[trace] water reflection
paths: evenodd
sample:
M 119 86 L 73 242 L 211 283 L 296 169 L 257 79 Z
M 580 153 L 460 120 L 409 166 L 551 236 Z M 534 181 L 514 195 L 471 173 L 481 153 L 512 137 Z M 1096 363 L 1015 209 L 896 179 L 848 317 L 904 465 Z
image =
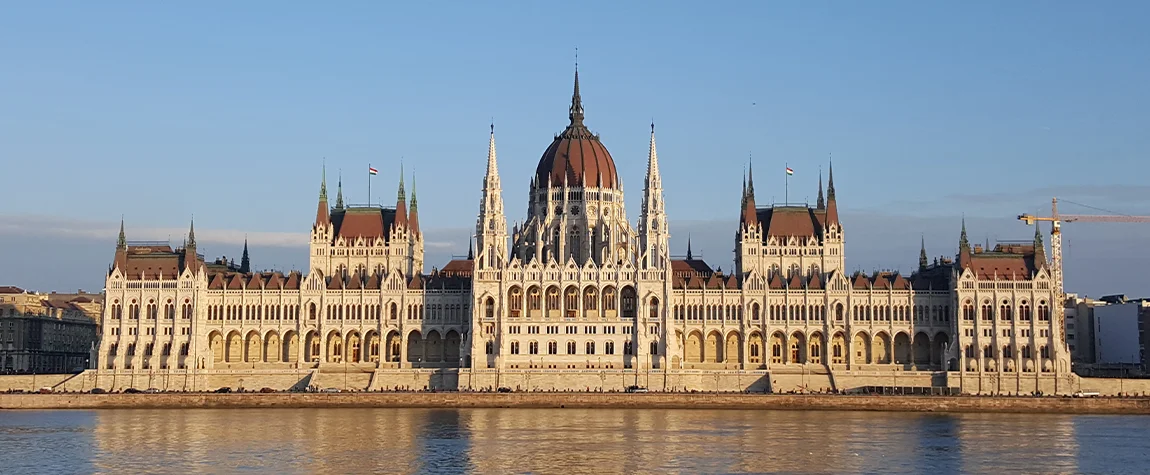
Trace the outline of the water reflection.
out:
M 894 413 L 673 410 L 484 409 L 462 410 L 378 409 L 284 409 L 0 412 L 0 465 L 6 473 L 54 471 L 114 473 L 263 472 L 298 473 L 714 473 L 740 472 L 885 473 L 1122 472 L 1141 465 L 1150 450 L 1150 417 L 1027 415 L 943 415 Z

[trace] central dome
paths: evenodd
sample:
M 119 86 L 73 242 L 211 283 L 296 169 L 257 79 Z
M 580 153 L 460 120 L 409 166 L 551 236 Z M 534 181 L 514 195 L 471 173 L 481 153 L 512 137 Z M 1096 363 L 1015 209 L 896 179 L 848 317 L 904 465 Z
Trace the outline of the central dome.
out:
M 592 187 L 616 189 L 618 182 L 616 168 L 611 156 L 597 135 L 591 133 L 583 123 L 584 113 L 579 90 L 578 72 L 576 71 L 573 97 L 569 115 L 570 122 L 566 129 L 556 137 L 540 158 L 535 177 L 537 186 L 564 187 Z

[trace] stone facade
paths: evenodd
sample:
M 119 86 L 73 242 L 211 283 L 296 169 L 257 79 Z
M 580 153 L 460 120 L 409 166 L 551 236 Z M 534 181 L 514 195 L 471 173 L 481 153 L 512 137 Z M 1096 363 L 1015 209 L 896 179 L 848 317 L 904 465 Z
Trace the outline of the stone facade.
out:
M 308 273 L 254 272 L 222 262 L 208 264 L 197 254 L 193 230 L 182 248 L 153 243 L 127 243 L 122 227 L 115 260 L 107 276 L 108 299 L 98 369 L 109 376 L 168 373 L 208 378 L 237 372 L 314 372 L 322 378 L 360 378 L 373 387 L 390 387 L 378 375 L 423 381 L 420 371 L 450 369 L 455 386 L 566 389 L 649 384 L 681 389 L 769 387 L 770 379 L 797 380 L 799 390 L 846 389 L 842 382 L 860 378 L 887 386 L 933 385 L 932 373 L 949 371 L 963 381 L 1019 380 L 1011 392 L 1045 391 L 1071 370 L 1060 314 L 1050 309 L 1059 302 L 1040 234 L 1025 243 L 1001 243 L 992 249 L 969 245 L 964 223 L 956 257 L 929 262 L 923 247 L 916 272 L 848 273 L 845 269 L 846 228 L 839 219 L 832 167 L 816 206 L 783 204 L 761 207 L 755 204 L 753 171 L 745 178 L 739 226 L 735 231 L 736 267 L 723 274 L 687 251 L 686 258 L 673 258 L 653 125 L 637 226 L 626 217 L 622 179 L 598 136 L 586 129 L 577 76 L 567 127 L 547 149 L 530 184 L 527 220 L 510 226 L 504 211 L 493 128 L 471 254 L 425 274 L 414 186 L 409 201 L 401 178 L 395 207 L 347 206 L 340 190 L 332 207 L 323 182 L 310 242 Z
M 97 324 L 99 296 L 88 294 L 42 294 L 24 291 L 15 287 L 0 287 L 0 373 L 57 373 L 79 371 L 86 369 L 94 358 L 98 333 Z

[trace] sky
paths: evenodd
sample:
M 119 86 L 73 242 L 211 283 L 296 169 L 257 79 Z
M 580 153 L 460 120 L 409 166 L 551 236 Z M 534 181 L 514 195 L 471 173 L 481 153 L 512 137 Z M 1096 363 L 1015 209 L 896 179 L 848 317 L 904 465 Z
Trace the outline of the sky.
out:
M 953 255 L 964 215 L 973 240 L 1029 239 L 1034 231 L 1014 219 L 1020 213 L 1048 214 L 1052 195 L 1060 197 L 1062 213 L 1150 215 L 1150 133 L 1150 64 L 1147 2 L 902 2 L 582 2 L 577 5 L 546 2 L 226 2 L 185 4 L 130 1 L 107 3 L 45 1 L 0 5 L 0 165 L 5 199 L 0 200 L 0 283 L 40 289 L 99 288 L 113 252 L 116 228 L 122 216 L 130 239 L 182 239 L 192 216 L 205 254 L 237 256 L 246 235 L 257 267 L 306 267 L 306 236 L 313 218 L 323 163 L 331 186 L 341 177 L 349 202 L 367 203 L 367 164 L 381 171 L 372 181 L 372 202 L 393 205 L 402 162 L 409 193 L 414 182 L 427 235 L 428 268 L 463 253 L 478 207 L 490 123 L 494 121 L 507 214 L 511 220 L 524 219 L 528 182 L 545 147 L 566 124 L 576 50 L 587 123 L 611 151 L 623 182 L 631 221 L 637 220 L 650 126 L 654 120 L 674 246 L 684 251 L 686 239 L 715 266 L 729 267 L 743 171 L 753 162 L 758 203 L 815 201 L 818 178 L 833 159 L 836 189 L 846 228 L 848 268 L 913 270 L 922 239 L 931 255 Z M 1150 266 L 1150 224 L 1070 224 L 1066 226 L 1068 292 L 1150 294 L 1140 269 Z

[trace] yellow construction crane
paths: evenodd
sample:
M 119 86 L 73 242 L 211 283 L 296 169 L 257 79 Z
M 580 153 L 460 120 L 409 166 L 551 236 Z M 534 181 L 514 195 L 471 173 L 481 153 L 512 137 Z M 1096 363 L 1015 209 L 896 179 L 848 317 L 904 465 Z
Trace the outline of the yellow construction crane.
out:
M 1096 215 L 1058 214 L 1058 200 L 1055 196 L 1052 200 L 1051 216 L 1036 216 L 1028 214 L 1019 215 L 1018 219 L 1030 226 L 1040 221 L 1047 221 L 1052 223 L 1051 238 L 1051 275 L 1055 288 L 1055 296 L 1058 301 L 1053 307 L 1053 313 L 1059 326 L 1064 326 L 1064 312 L 1065 298 L 1063 268 L 1063 260 L 1060 229 L 1063 222 L 1109 222 L 1132 223 L 1150 223 L 1150 216 L 1110 215 Z

